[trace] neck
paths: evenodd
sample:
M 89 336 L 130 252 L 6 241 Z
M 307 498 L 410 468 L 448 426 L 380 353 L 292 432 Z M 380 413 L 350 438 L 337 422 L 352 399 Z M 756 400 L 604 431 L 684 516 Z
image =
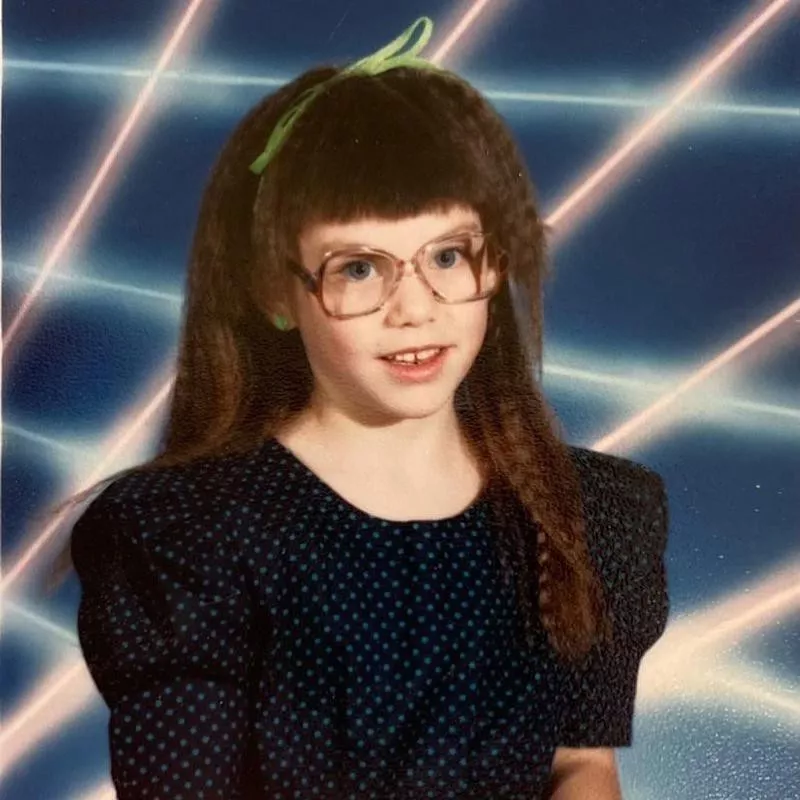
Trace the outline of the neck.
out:
M 300 416 L 292 426 L 292 435 L 297 436 L 334 455 L 344 463 L 357 464 L 383 475 L 418 476 L 426 470 L 441 469 L 462 463 L 468 457 L 467 448 L 455 411 L 451 406 L 430 417 L 419 419 L 406 419 L 383 425 L 367 425 L 334 410 L 310 408 Z

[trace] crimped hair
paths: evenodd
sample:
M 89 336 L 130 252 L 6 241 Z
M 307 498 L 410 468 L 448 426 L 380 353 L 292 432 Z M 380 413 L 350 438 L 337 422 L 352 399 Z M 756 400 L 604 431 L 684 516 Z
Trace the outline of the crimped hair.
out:
M 300 231 L 313 222 L 346 222 L 365 217 L 394 219 L 461 206 L 472 207 L 508 256 L 508 279 L 490 300 L 488 326 L 482 349 L 454 396 L 459 425 L 481 469 L 490 498 L 498 554 L 506 581 L 515 586 L 528 644 L 532 644 L 538 617 L 556 653 L 569 661 L 581 660 L 595 643 L 611 635 L 604 595 L 587 547 L 579 477 L 558 422 L 541 393 L 543 280 L 549 276 L 545 255 L 545 231 L 523 159 L 504 121 L 472 85 L 450 72 L 401 67 L 373 76 L 354 74 L 328 84 L 298 120 L 278 154 L 259 177 L 247 168 L 262 150 L 278 119 L 304 91 L 338 74 L 338 68 L 328 66 L 311 69 L 258 103 L 240 122 L 222 150 L 205 191 L 191 250 L 176 376 L 160 452 L 148 462 L 116 473 L 60 504 L 56 510 L 85 499 L 97 487 L 132 472 L 158 469 L 245 450 L 278 433 L 308 405 L 314 381 L 298 330 L 279 332 L 265 317 L 272 304 L 290 289 L 287 259 L 296 255 Z M 58 585 L 71 568 L 68 543 L 56 559 L 50 585 Z

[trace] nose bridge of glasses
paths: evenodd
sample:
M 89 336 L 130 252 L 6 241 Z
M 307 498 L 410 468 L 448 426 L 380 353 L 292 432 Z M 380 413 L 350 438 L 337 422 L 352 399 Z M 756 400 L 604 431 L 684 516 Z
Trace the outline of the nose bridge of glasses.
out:
M 427 252 L 425 248 L 422 248 L 410 258 L 405 259 L 393 255 L 394 268 L 394 279 L 384 286 L 384 302 L 389 301 L 392 297 L 395 301 L 401 298 L 408 299 L 408 292 L 411 291 L 412 296 L 420 295 L 432 300 L 436 293 L 425 274 L 422 263 L 423 256 Z M 409 288 L 408 283 L 404 286 L 403 278 L 416 276 L 418 280 L 415 287 Z
M 395 278 L 393 288 L 397 288 L 404 278 L 413 277 L 416 275 L 422 285 L 429 291 L 432 289 L 424 270 L 423 265 L 423 260 L 428 250 L 424 247 L 417 251 L 410 259 L 404 259 L 397 257 L 395 261 Z

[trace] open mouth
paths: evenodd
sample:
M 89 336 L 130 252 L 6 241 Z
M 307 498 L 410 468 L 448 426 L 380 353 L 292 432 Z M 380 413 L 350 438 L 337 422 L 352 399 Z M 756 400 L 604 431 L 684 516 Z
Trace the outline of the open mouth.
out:
M 414 353 L 407 353 L 400 355 L 384 357 L 380 359 L 386 363 L 390 375 L 397 381 L 408 383 L 415 383 L 426 382 L 434 380 L 443 374 L 443 369 L 451 347 L 440 347 Z
M 394 364 L 411 365 L 423 364 L 435 359 L 443 353 L 446 348 L 433 348 L 426 350 L 419 351 L 412 353 L 408 353 L 392 356 L 383 357 L 382 359 Z

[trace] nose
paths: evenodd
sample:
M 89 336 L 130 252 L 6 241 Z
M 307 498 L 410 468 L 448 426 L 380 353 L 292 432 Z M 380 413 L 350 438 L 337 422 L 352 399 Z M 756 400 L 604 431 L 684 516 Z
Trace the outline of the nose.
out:
M 435 312 L 435 307 L 439 306 L 430 288 L 416 269 L 413 261 L 405 261 L 402 266 L 402 270 L 398 282 L 388 300 L 387 307 L 391 321 L 403 320 L 407 322 L 420 322 L 430 318 Z

